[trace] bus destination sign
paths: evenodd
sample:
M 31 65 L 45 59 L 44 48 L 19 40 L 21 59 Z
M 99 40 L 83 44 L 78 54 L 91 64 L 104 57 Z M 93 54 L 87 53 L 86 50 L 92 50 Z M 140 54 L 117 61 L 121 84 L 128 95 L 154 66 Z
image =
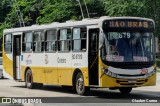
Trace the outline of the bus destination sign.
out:
M 124 29 L 129 30 L 143 30 L 141 31 L 146 30 L 150 31 L 154 30 L 154 23 L 152 21 L 144 20 L 127 19 L 119 19 L 117 20 L 108 20 L 104 21 L 103 25 L 103 29 L 106 30 L 112 30 L 110 31 L 115 30 L 113 31 L 118 30 L 126 30 Z
M 141 21 L 137 22 L 127 21 L 129 22 L 123 21 L 109 21 L 109 27 L 129 27 L 133 28 L 131 27 L 138 28 L 148 28 L 149 24 L 149 23 L 145 21 L 143 22 Z

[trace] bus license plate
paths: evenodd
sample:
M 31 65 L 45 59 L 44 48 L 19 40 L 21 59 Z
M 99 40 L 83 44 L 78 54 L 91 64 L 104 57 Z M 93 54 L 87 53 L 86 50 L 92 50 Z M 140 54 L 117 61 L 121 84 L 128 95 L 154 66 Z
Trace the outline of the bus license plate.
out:
M 133 80 L 129 80 L 128 83 L 137 83 L 137 81 Z

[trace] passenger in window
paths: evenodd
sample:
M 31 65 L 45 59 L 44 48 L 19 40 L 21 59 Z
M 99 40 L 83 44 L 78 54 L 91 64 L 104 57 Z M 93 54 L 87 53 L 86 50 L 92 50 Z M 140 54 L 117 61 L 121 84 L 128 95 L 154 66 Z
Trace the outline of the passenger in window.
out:
M 117 50 L 116 43 L 116 39 L 113 39 L 109 41 L 110 48 L 112 56 L 113 55 L 119 55 L 118 51 Z
M 117 50 L 120 56 L 124 56 L 124 60 L 126 61 L 130 61 L 132 59 L 129 57 L 132 57 L 132 51 L 130 46 L 129 39 L 125 38 L 119 38 L 117 44 Z

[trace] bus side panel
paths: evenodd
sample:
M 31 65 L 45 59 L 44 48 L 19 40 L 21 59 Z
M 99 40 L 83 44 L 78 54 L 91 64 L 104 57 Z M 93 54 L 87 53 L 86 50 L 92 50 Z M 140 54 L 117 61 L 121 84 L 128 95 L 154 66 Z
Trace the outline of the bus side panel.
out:
M 58 67 L 58 83 L 61 85 L 72 85 L 72 72 L 71 63 L 72 65 L 71 53 L 58 53 L 57 61 L 58 65 L 57 63 Z
M 21 80 L 24 81 L 25 81 L 25 71 L 27 67 L 22 65 L 21 66 Z
M 22 55 L 23 59 L 21 59 L 22 71 L 22 78 L 24 81 L 25 71 L 27 67 L 31 69 L 33 77 L 33 81 L 39 83 L 45 83 L 45 77 L 44 62 L 43 64 L 44 60 L 43 55 L 42 53 L 23 53 Z
M 40 66 L 38 66 L 34 67 L 36 66 L 32 67 L 34 66 L 31 67 L 33 78 L 33 82 L 41 83 L 45 83 L 45 74 L 44 67 Z
M 5 78 L 13 79 L 13 67 L 12 54 L 6 54 L 3 50 L 3 70 L 4 70 L 3 74 Z
M 45 71 L 44 69 L 45 73 L 45 79 L 46 77 L 45 82 L 48 84 L 58 84 L 58 79 L 57 64 L 57 53 L 45 53 Z
M 107 76 L 103 73 L 102 68 L 103 67 L 107 69 L 109 67 L 107 65 L 103 64 L 103 61 L 102 63 L 100 56 L 99 59 L 99 73 L 100 83 L 100 87 L 115 87 L 116 86 L 116 82 L 115 84 L 116 80 Z
M 6 54 L 4 46 L 4 34 L 3 37 L 3 46 L 2 51 L 3 61 L 2 59 L 3 63 L 3 74 L 5 78 L 13 79 L 13 59 L 12 55 L 13 57 L 12 53 L 8 54 Z
M 72 78 L 73 74 L 76 69 L 74 67 L 73 69 L 67 68 L 69 69 L 65 68 L 60 68 L 58 71 L 59 75 L 58 78 L 59 76 L 59 84 L 61 85 L 65 85 L 72 86 Z M 85 86 L 89 86 L 88 77 L 88 68 L 80 68 L 81 71 L 83 75 L 84 79 Z
M 33 81 L 39 83 L 46 83 L 45 80 L 45 73 L 44 75 L 45 72 L 43 67 L 27 66 L 23 66 L 22 64 L 21 68 L 22 67 L 21 71 L 21 75 L 22 81 L 25 81 L 25 72 L 26 68 L 30 68 L 32 72 L 33 77 Z
M 59 54 L 58 58 L 57 56 L 58 70 L 58 83 L 61 85 L 67 85 L 72 86 L 72 81 L 73 75 L 76 69 L 80 70 L 82 73 L 84 77 L 84 80 L 85 86 L 89 86 L 88 69 L 87 53 L 88 52 L 81 52 L 83 53 L 77 52 L 78 53 L 74 52 L 76 53 L 63 54 Z M 67 64 L 64 64 L 65 63 Z
M 58 71 L 58 83 L 61 85 L 70 85 L 71 87 L 72 83 L 72 73 L 73 73 L 71 68 L 60 68 L 59 66 Z
M 57 78 L 58 80 L 57 73 L 57 67 L 45 67 L 44 71 L 45 73 L 45 83 L 48 84 L 58 84 Z
M 84 78 L 84 82 L 85 86 L 89 86 L 89 79 L 88 64 L 88 52 L 87 51 L 85 52 L 73 52 L 72 55 L 72 64 L 73 72 L 77 69 L 79 69 L 82 73 Z
M 29 56 L 30 53 L 23 53 L 22 51 L 21 58 L 21 77 L 22 81 L 25 81 L 25 72 L 28 70 L 26 69 L 31 67 L 29 66 L 28 66 L 27 62 L 30 57 Z M 27 56 L 28 56 L 28 57 L 27 58 Z

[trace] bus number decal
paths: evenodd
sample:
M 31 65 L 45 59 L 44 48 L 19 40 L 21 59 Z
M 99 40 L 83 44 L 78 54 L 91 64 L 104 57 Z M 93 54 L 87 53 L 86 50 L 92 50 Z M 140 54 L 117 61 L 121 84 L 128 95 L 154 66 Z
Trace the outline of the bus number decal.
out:
M 72 58 L 73 60 L 76 59 L 82 59 L 83 55 L 82 57 L 82 54 L 72 54 Z
M 130 38 L 131 34 L 130 36 L 130 33 L 126 32 L 123 32 L 119 34 L 119 38 Z

